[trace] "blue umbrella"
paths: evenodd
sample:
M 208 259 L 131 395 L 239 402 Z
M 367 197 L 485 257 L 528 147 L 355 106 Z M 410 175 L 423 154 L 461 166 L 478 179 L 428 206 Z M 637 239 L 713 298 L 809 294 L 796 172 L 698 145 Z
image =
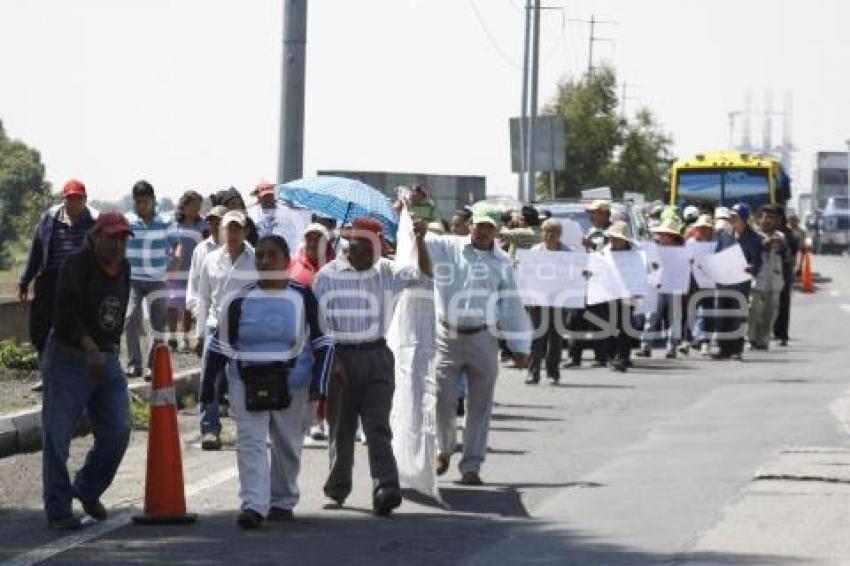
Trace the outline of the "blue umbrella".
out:
M 389 199 L 377 189 L 359 181 L 340 177 L 326 176 L 318 176 L 311 178 L 304 178 L 277 186 L 278 195 L 282 198 L 290 201 L 297 206 L 306 208 L 322 216 L 335 219 L 343 225 L 363 216 L 371 216 L 381 221 L 384 226 L 385 236 L 394 240 L 398 224 Z

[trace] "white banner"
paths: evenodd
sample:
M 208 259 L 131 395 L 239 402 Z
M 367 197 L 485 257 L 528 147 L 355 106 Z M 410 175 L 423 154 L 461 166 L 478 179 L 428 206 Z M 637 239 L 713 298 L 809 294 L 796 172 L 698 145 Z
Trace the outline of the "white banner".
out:
M 705 256 L 704 266 L 709 277 L 718 284 L 725 285 L 733 285 L 743 283 L 751 280 L 751 274 L 746 271 L 748 263 L 739 244 L 735 245 L 715 254 Z
M 518 250 L 517 254 L 516 279 L 524 304 L 529 305 L 568 308 L 584 308 L 587 283 L 583 273 L 587 265 L 587 252 L 563 252 L 524 250 Z
M 612 200 L 612 192 L 610 187 L 597 187 L 599 188 L 586 189 L 581 191 L 581 195 L 583 200 Z
M 691 254 L 692 268 L 692 273 L 695 280 L 700 289 L 714 289 L 716 284 L 709 274 L 706 265 L 705 267 L 706 258 L 715 253 L 717 248 L 717 242 L 701 242 L 692 240 L 687 243 L 686 247 Z
M 648 279 L 644 253 L 636 251 L 610 251 L 606 251 L 589 254 L 587 270 L 590 272 L 587 303 L 591 305 L 621 299 L 646 296 L 648 289 Z
M 562 226 L 561 242 L 573 251 L 585 250 L 583 241 L 584 239 L 584 234 L 581 225 L 574 220 L 563 218 L 558 219 Z
M 660 293 L 685 295 L 689 291 L 691 279 L 691 255 L 687 249 L 681 246 L 658 246 L 657 248 L 661 263 L 660 288 Z

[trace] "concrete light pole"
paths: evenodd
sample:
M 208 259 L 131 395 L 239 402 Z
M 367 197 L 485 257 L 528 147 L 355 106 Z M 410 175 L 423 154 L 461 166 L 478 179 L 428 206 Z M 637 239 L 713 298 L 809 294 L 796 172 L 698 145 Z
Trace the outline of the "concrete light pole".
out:
M 282 183 L 300 178 L 303 174 L 304 121 L 307 17 L 307 0 L 284 0 L 283 44 L 280 124 L 278 169 L 277 182 Z

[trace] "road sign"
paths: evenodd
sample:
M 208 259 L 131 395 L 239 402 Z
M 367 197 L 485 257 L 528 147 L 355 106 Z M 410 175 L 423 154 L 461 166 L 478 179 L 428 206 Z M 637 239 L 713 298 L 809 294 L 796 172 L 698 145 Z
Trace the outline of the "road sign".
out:
M 540 172 L 549 172 L 566 170 L 566 152 L 564 119 L 559 116 L 538 116 L 535 121 L 535 145 L 534 170 Z M 524 171 L 520 157 L 521 150 L 520 137 L 520 130 L 521 118 L 510 118 L 511 155 L 512 172 L 519 173 Z

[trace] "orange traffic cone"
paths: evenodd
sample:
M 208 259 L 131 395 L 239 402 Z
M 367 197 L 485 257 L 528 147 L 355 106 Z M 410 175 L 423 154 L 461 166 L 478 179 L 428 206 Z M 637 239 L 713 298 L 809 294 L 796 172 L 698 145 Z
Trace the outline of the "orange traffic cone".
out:
M 804 253 L 802 262 L 801 277 L 800 291 L 806 293 L 811 293 L 815 292 L 815 287 L 813 281 L 811 266 L 811 259 L 809 251 L 807 249 Z
M 180 440 L 178 429 L 175 391 L 173 385 L 170 350 L 166 344 L 160 344 L 155 349 L 150 401 L 151 410 L 145 492 L 144 515 L 132 517 L 136 524 L 182 524 L 196 522 L 197 514 L 187 514 L 186 510 Z

